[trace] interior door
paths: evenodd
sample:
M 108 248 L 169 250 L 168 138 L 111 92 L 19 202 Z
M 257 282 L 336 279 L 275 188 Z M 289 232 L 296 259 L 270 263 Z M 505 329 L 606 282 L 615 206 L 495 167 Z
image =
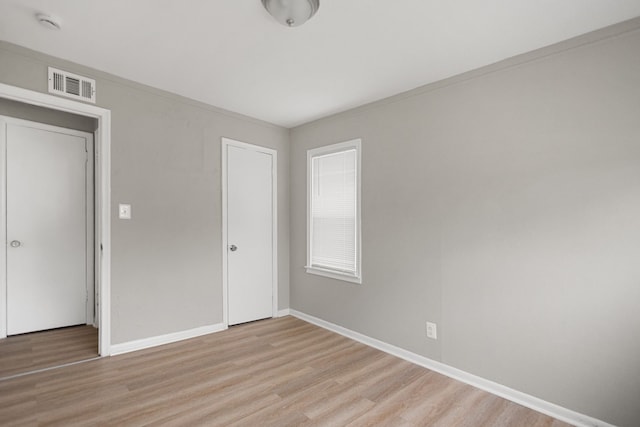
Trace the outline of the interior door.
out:
M 60 128 L 32 126 L 23 122 L 6 124 L 6 161 L 7 311 L 7 333 L 10 335 L 86 323 L 87 275 L 87 153 L 90 135 L 78 136 L 79 132 L 66 133 Z
M 227 145 L 227 152 L 227 252 L 228 316 L 229 325 L 237 324 L 274 316 L 273 309 L 273 243 L 274 239 L 273 220 L 273 155 L 246 147 Z

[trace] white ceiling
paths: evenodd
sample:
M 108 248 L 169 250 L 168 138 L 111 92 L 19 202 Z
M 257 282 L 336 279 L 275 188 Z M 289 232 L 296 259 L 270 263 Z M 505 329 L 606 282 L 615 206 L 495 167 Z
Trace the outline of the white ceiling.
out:
M 288 28 L 280 25 L 267 14 L 258 0 L 0 0 L 0 39 L 85 65 L 226 109 L 287 127 L 291 127 L 405 91 L 640 15 L 640 0 L 322 0 L 317 16 L 299 28 Z M 34 17 L 37 11 L 59 16 L 63 27 L 61 31 L 51 31 L 38 24 Z

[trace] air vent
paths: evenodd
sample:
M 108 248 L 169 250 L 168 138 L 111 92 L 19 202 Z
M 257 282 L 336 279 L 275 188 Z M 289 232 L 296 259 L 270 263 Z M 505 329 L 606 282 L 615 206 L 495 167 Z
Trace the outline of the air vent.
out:
M 49 67 L 48 70 L 48 87 L 49 93 L 56 94 L 79 100 L 95 103 L 95 80 L 84 77 L 68 72 Z

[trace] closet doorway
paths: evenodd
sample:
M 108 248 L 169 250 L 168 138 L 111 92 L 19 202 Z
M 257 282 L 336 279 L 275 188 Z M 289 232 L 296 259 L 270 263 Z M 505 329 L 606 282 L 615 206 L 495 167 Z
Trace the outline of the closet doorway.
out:
M 99 120 L 76 114 L 70 114 L 5 98 L 0 89 L 0 171 L 2 215 L 0 262 L 4 274 L 0 283 L 0 379 L 29 372 L 94 358 L 105 354 L 108 344 L 101 349 L 98 327 L 102 316 L 99 304 L 104 256 L 100 249 L 101 235 L 100 210 L 95 207 L 103 201 L 95 185 L 96 154 L 94 150 L 94 132 L 98 127 Z M 52 98 L 34 92 L 35 97 Z

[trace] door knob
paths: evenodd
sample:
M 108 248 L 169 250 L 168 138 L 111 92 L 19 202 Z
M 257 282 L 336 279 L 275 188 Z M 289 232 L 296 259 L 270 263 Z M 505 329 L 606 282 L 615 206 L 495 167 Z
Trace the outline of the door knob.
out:
M 21 242 L 17 240 L 14 240 L 10 242 L 10 246 L 14 248 L 20 247 L 21 246 Z
M 232 245 L 228 248 L 232 251 L 236 251 L 238 249 L 236 245 Z

